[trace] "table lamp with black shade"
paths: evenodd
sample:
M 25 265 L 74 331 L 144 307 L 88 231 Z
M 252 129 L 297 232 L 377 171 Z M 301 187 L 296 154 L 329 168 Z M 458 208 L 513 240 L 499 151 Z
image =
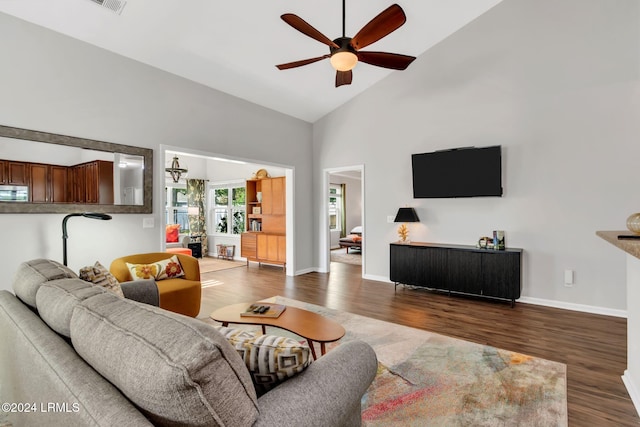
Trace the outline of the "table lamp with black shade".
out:
M 89 212 L 82 213 L 74 213 L 66 215 L 63 220 L 62 224 L 62 228 L 63 236 L 62 235 L 63 243 L 63 264 L 67 267 L 67 240 L 68 236 L 67 229 L 67 222 L 70 217 L 80 216 L 92 219 L 107 220 L 111 220 L 112 218 L 110 215 L 101 213 Z
M 409 243 L 408 236 L 408 229 L 406 223 L 411 222 L 418 222 L 420 221 L 414 208 L 410 207 L 404 207 L 399 209 L 394 220 L 395 223 L 402 223 L 398 229 L 398 234 L 400 238 L 400 243 Z

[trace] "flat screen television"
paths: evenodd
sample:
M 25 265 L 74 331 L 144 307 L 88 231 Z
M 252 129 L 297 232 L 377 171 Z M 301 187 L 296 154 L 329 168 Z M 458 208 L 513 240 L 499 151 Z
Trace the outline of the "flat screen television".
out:
M 412 167 L 413 189 L 414 198 L 447 198 L 493 196 L 501 197 L 503 193 L 502 186 L 501 146 L 477 147 L 445 150 L 412 155 Z

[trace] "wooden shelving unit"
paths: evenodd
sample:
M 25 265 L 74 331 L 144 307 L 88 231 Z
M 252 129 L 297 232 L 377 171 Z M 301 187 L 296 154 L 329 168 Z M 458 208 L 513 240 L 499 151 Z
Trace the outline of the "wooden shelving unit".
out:
M 241 256 L 247 258 L 247 264 L 251 261 L 261 263 L 273 264 L 285 266 L 286 262 L 286 184 L 285 177 L 274 177 L 276 178 L 252 179 L 246 181 L 246 210 L 247 214 L 246 231 L 241 237 Z

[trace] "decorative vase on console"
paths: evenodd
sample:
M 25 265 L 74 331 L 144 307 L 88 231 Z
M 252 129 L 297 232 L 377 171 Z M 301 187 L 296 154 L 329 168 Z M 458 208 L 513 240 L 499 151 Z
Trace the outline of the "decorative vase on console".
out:
M 640 234 L 640 212 L 638 213 L 634 213 L 630 215 L 627 219 L 627 228 L 632 232 L 635 234 Z
M 256 195 L 257 200 L 260 204 L 262 201 L 262 192 L 257 192 Z
M 399 243 L 405 244 L 409 244 L 411 240 L 408 240 L 408 229 L 406 225 L 407 224 L 401 224 L 398 229 L 398 233 L 399 239 L 400 237 Z

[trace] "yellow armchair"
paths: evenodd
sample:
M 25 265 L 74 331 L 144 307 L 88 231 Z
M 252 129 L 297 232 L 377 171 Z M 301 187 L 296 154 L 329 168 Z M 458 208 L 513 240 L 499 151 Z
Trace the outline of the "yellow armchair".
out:
M 201 300 L 201 288 L 199 264 L 197 259 L 187 255 L 158 252 L 152 253 L 130 255 L 115 259 L 110 266 L 110 271 L 120 283 L 130 281 L 132 277 L 126 263 L 135 264 L 149 264 L 166 259 L 176 255 L 181 265 L 185 275 L 181 277 L 156 281 L 159 297 L 159 306 L 164 309 L 196 318 L 200 310 Z

